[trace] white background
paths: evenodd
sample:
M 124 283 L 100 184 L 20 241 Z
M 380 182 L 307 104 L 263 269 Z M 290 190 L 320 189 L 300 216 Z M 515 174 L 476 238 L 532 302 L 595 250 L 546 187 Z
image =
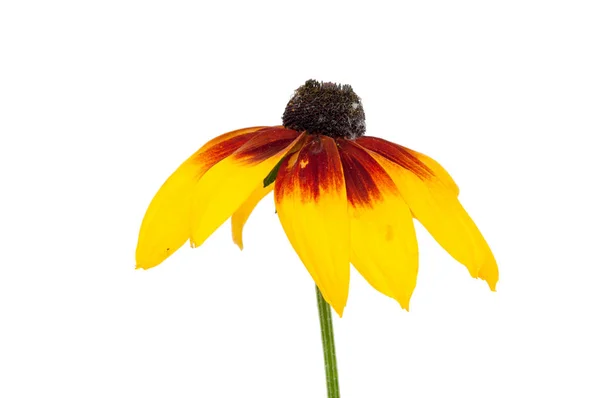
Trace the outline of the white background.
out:
M 472 279 L 419 225 L 420 275 L 409 313 L 370 287 L 355 271 L 352 275 L 349 301 L 343 318 L 335 320 L 342 397 L 472 397 L 600 397 L 599 256 L 598 136 L 600 132 L 600 33 L 597 1 L 545 1 L 359 2 L 181 2 L 169 1 L 35 2 L 7 0 L 0 7 L 0 397 L 324 397 L 326 392 L 313 283 L 280 228 L 271 196 L 260 204 L 245 228 L 245 250 L 240 252 L 230 239 L 229 221 L 198 250 L 185 246 L 162 265 L 149 271 L 133 270 L 138 227 L 151 197 L 177 165 L 213 136 L 242 127 L 277 123 L 294 89 L 310 78 L 351 84 L 363 100 L 369 134 L 391 140 L 435 157 L 452 173 L 461 188 L 461 200 L 484 233 L 498 259 L 501 275 L 497 293 L 491 293 L 483 282 Z

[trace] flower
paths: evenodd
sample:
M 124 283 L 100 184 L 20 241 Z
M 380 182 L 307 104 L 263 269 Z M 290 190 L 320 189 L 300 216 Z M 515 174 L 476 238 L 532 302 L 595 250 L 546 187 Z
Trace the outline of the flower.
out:
M 458 200 L 458 187 L 441 165 L 425 155 L 380 138 L 365 136 L 365 119 L 361 101 L 350 86 L 309 80 L 295 92 L 283 115 L 283 126 L 247 128 L 226 133 L 211 140 L 185 161 L 166 181 L 152 200 L 141 225 L 136 255 L 137 267 L 147 269 L 160 264 L 189 239 L 192 247 L 198 247 L 231 216 L 233 240 L 242 249 L 242 230 L 247 219 L 259 201 L 273 189 L 277 213 L 288 239 L 328 303 L 341 315 L 347 301 L 351 263 L 374 288 L 397 301 L 406 311 L 416 283 L 418 267 L 418 250 L 413 218 L 417 219 L 452 257 L 466 266 L 472 277 L 484 279 L 493 291 L 499 276 L 496 261 L 485 239 Z

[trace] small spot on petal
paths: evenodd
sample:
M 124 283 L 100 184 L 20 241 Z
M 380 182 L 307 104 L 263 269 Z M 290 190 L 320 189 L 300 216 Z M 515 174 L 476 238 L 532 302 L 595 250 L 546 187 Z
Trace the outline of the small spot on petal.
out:
M 392 241 L 394 237 L 394 233 L 393 229 L 391 225 L 387 224 L 385 227 L 386 229 L 385 233 L 385 237 L 386 241 Z

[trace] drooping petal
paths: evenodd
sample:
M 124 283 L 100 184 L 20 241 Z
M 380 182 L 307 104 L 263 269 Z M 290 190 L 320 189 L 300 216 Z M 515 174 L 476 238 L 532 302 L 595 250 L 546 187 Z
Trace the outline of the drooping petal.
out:
M 495 291 L 495 286 L 498 279 L 498 268 L 493 255 L 487 243 L 475 224 L 457 199 L 456 192 L 442 177 L 436 175 L 435 167 L 430 167 L 420 160 L 410 151 L 400 146 L 381 139 L 370 137 L 364 137 L 357 140 L 358 144 L 369 150 L 371 155 L 380 163 L 391 177 L 414 215 L 424 226 L 445 250 L 457 260 L 466 266 L 472 276 L 486 280 L 491 289 Z
M 191 214 L 192 194 L 195 186 L 208 169 L 234 152 L 253 137 L 256 132 L 265 127 L 254 127 L 234 131 L 219 136 L 208 142 L 182 164 L 165 182 L 154 197 L 147 210 L 141 225 L 136 252 L 136 267 L 147 269 L 159 264 L 177 250 L 189 239 L 191 232 Z
M 192 203 L 192 227 L 191 242 L 193 247 L 198 247 L 226 220 L 242 205 L 273 168 L 296 144 L 303 137 L 299 132 L 279 127 L 275 127 L 262 130 L 231 155 L 215 165 L 207 172 L 195 187 Z
M 397 300 L 403 309 L 409 309 L 409 302 L 416 284 L 418 268 L 418 252 L 416 236 L 410 210 L 390 177 L 379 164 L 362 148 L 350 141 L 338 140 L 346 185 L 351 235 L 351 262 L 372 286 L 381 292 Z
M 244 225 L 257 204 L 268 194 L 274 189 L 274 184 L 269 184 L 266 188 L 261 181 L 258 187 L 254 190 L 248 198 L 233 214 L 231 219 L 232 231 L 232 237 L 235 244 L 243 251 L 243 243 L 242 234 Z
M 350 230 L 347 208 L 347 202 L 343 171 L 336 143 L 332 138 L 325 136 L 311 136 L 309 140 L 298 153 L 284 160 L 279 170 L 275 183 L 275 200 L 278 216 L 289 241 L 313 278 L 326 300 L 341 317 L 347 300 L 349 285 Z
M 418 152 L 405 147 L 401 147 L 416 158 L 432 171 L 432 172 L 439 180 L 442 183 L 452 192 L 458 197 L 459 192 L 459 188 L 449 173 L 436 161 L 428 156 Z

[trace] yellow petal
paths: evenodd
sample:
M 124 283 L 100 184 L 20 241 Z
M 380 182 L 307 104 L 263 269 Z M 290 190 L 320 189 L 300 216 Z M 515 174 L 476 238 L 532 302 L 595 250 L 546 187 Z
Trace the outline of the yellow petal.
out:
M 275 202 L 279 219 L 290 242 L 322 293 L 324 298 L 341 317 L 347 300 L 349 283 L 350 228 L 347 210 L 347 203 L 343 172 L 336 143 L 332 138 L 325 136 L 311 136 L 309 140 L 297 154 L 284 160 L 275 181 Z
M 408 310 L 411 296 L 416 285 L 418 266 L 418 247 L 411 212 L 392 180 L 379 164 L 363 149 L 350 141 L 340 140 L 340 154 L 344 171 L 350 219 L 351 241 L 351 262 L 361 274 L 374 288 L 398 301 L 402 308 Z
M 262 180 L 259 185 L 251 194 L 248 198 L 233 214 L 231 219 L 232 231 L 232 237 L 235 244 L 237 244 L 241 251 L 243 247 L 242 233 L 244 225 L 257 204 L 269 193 L 273 190 L 275 184 L 270 184 L 265 188 Z
M 136 261 L 137 267 L 146 269 L 158 265 L 183 245 L 190 237 L 192 194 L 195 186 L 207 170 L 215 164 L 231 154 L 250 139 L 255 132 L 265 127 L 253 127 L 227 133 L 215 138 L 207 143 L 183 163 L 165 182 L 154 197 L 147 210 L 141 225 L 136 252 Z
M 458 197 L 459 192 L 459 188 L 449 173 L 436 161 L 428 156 L 413 150 L 403 147 L 406 151 L 410 153 L 427 166 L 440 181 L 442 183 L 452 192 Z
M 495 291 L 495 286 L 498 279 L 498 268 L 493 255 L 487 243 L 475 224 L 457 199 L 456 192 L 437 176 L 434 171 L 401 146 L 379 139 L 371 137 L 364 137 L 356 141 L 362 147 L 368 149 L 370 154 L 380 163 L 393 180 L 414 215 L 446 251 L 458 261 L 466 266 L 472 276 L 486 280 L 491 289 Z
M 226 158 L 211 168 L 204 176 L 195 187 L 192 205 L 192 232 L 191 239 L 192 247 L 198 247 L 245 202 L 256 188 L 281 159 L 287 154 L 302 137 L 299 132 L 278 127 L 262 130 L 230 156 Z

